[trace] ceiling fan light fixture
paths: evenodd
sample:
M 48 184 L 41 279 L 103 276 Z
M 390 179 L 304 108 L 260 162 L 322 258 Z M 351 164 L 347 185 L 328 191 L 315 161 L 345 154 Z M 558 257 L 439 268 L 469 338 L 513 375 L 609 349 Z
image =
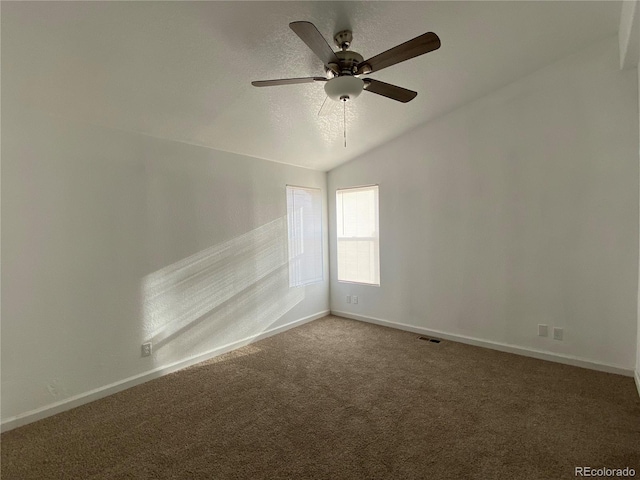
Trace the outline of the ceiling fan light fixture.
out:
M 364 88 L 364 83 L 362 79 L 351 76 L 339 76 L 341 77 L 336 77 L 326 82 L 324 87 L 327 96 L 333 100 L 350 100 L 354 99 L 360 95 Z

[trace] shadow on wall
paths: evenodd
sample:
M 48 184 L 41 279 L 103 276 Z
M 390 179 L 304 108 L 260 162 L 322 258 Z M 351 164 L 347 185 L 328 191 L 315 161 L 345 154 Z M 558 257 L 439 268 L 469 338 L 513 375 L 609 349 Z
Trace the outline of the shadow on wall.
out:
M 304 299 L 304 287 L 290 288 L 287 245 L 287 216 L 270 222 L 231 240 L 208 248 L 148 275 L 143 280 L 144 342 L 151 342 L 154 350 L 154 360 L 160 364 L 183 357 L 185 353 L 196 354 L 264 332 L 287 312 Z

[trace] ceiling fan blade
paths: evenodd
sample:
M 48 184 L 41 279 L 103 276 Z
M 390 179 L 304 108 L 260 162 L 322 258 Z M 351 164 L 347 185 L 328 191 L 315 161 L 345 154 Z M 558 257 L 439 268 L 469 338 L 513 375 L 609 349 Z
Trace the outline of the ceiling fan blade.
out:
M 312 22 L 302 21 L 297 21 L 289 24 L 290 27 L 311 50 L 320 58 L 324 65 L 329 65 L 330 63 L 339 64 L 339 61 L 333 50 Z
M 364 79 L 364 90 L 404 103 L 407 103 L 417 96 L 417 92 L 373 79 L 368 78 Z
M 286 85 L 308 83 L 312 83 L 316 82 L 327 81 L 327 79 L 323 77 L 306 77 L 302 78 L 298 78 L 282 79 L 271 80 L 255 81 L 251 82 L 253 86 L 260 87 L 271 86 Z
M 357 74 L 375 72 L 398 63 L 402 62 L 440 48 L 441 44 L 439 37 L 434 32 L 429 32 L 415 38 L 388 50 L 358 64 L 357 69 Z
M 338 102 L 332 100 L 327 96 L 320 109 L 318 113 L 318 116 L 328 116 L 334 112 L 336 108 L 336 106 Z

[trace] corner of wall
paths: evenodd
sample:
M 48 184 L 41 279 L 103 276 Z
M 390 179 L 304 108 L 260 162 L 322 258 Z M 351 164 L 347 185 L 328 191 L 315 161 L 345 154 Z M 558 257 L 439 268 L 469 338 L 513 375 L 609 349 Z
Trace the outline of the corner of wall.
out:
M 632 67 L 636 68 L 638 76 L 638 92 L 640 92 L 640 17 L 638 14 L 638 0 L 623 2 L 619 32 L 620 44 L 620 65 L 621 69 Z M 638 296 L 636 354 L 635 374 L 634 376 L 639 395 L 640 395 L 640 256 L 639 254 L 638 277 Z M 640 135 L 640 96 L 639 94 L 638 113 L 638 129 Z M 639 141 L 638 160 L 640 166 L 640 143 Z M 640 197 L 638 200 L 640 219 Z M 638 248 L 640 253 L 640 242 Z M 640 176 L 638 181 L 640 184 Z

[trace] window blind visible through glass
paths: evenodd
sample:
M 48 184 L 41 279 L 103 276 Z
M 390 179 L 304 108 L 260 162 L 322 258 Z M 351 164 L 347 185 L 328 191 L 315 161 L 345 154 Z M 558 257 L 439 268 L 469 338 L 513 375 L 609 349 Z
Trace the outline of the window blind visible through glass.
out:
M 336 190 L 337 243 L 337 253 L 338 281 L 380 285 L 379 244 L 378 186 L 361 187 Z
M 323 277 L 322 209 L 322 199 L 321 190 L 311 188 L 286 186 L 289 260 L 289 283 L 290 287 L 305 285 L 322 281 Z

